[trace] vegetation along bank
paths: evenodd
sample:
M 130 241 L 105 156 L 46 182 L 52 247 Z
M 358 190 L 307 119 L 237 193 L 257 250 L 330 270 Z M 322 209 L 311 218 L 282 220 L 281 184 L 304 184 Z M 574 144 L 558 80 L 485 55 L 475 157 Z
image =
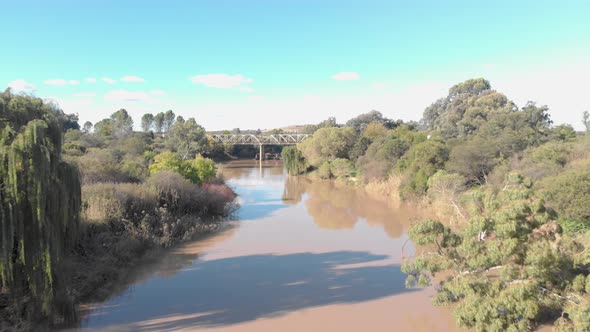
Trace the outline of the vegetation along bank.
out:
M 569 124 L 555 125 L 548 114 L 548 108 L 530 102 L 520 109 L 506 96 L 494 90 L 486 79 L 471 79 L 451 87 L 447 95 L 426 108 L 420 121 L 406 123 L 385 118 L 377 111 L 362 114 L 339 126 L 333 118 L 304 128 L 314 136 L 296 147 L 284 148 L 282 155 L 289 175 L 309 174 L 324 179 L 335 179 L 365 187 L 370 193 L 387 200 L 409 200 L 430 206 L 440 217 L 418 223 L 410 229 L 410 237 L 419 248 L 415 257 L 405 257 L 403 267 L 409 287 L 427 286 L 436 276 L 438 293 L 433 302 L 438 305 L 452 305 L 457 325 L 482 331 L 526 331 L 551 322 L 557 331 L 590 331 L 590 119 L 588 111 L 581 116 L 586 132 L 576 132 Z
M 58 107 L 33 96 L 13 94 L 9 89 L 0 94 L 1 111 L 0 118 L 0 255 L 0 330 L 34 330 L 76 324 L 79 319 L 76 307 L 78 303 L 103 299 L 110 295 L 113 287 L 146 253 L 190 239 L 195 235 L 214 231 L 222 226 L 219 221 L 233 211 L 234 192 L 217 175 L 216 163 L 203 155 L 214 155 L 221 147 L 211 145 L 206 138 L 204 129 L 193 119 L 184 120 L 170 111 L 142 119 L 143 132 L 133 132 L 133 120 L 123 108 L 93 126 L 89 123 L 79 126 L 76 115 L 63 113 Z

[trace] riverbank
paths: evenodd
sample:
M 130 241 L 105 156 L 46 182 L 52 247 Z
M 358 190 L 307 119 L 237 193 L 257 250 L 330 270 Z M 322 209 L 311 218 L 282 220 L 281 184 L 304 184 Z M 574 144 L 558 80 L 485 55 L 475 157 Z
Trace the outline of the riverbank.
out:
M 236 208 L 235 193 L 221 178 L 198 186 L 173 173 L 162 172 L 144 184 L 122 183 L 100 183 L 82 186 L 83 209 L 75 246 L 60 261 L 54 281 L 56 292 L 53 300 L 57 307 L 47 319 L 39 321 L 39 317 L 21 317 L 19 313 L 25 312 L 30 300 L 26 296 L 16 303 L 12 303 L 5 294 L 0 294 L 0 331 L 41 331 L 57 328 L 76 326 L 85 312 L 79 308 L 80 304 L 102 302 L 115 294 L 123 287 L 133 281 L 130 277 L 136 269 L 152 259 L 162 250 L 227 228 L 225 220 Z
M 238 194 L 241 206 L 235 215 L 239 221 L 230 231 L 213 234 L 204 241 L 191 241 L 167 251 L 160 263 L 138 268 L 143 273 L 127 290 L 93 307 L 83 325 L 82 331 L 135 331 L 139 330 L 198 331 L 272 331 L 335 330 L 351 332 L 363 327 L 377 332 L 397 329 L 419 331 L 457 331 L 447 309 L 434 307 L 429 302 L 434 289 L 407 289 L 404 285 L 405 276 L 400 270 L 402 248 L 407 239 L 407 230 L 412 221 L 421 219 L 420 211 L 408 205 L 398 209 L 367 196 L 362 189 L 338 184 L 331 181 L 312 181 L 306 178 L 286 177 L 281 166 L 264 162 L 261 169 L 257 163 L 239 162 L 220 167 L 227 182 Z M 405 249 L 411 254 L 413 245 L 407 244 Z
M 154 186 L 157 190 L 157 195 L 150 196 L 150 192 L 143 188 L 136 192 L 137 186 L 129 185 L 101 184 L 82 188 L 86 204 L 79 244 L 64 263 L 64 269 L 76 303 L 103 301 L 114 293 L 116 285 L 125 284 L 125 277 L 147 257 L 158 251 L 223 229 L 225 218 L 234 211 L 236 194 L 220 179 L 199 187 L 184 181 L 174 174 L 170 173 L 157 177 Z M 114 197 L 114 201 L 107 198 Z

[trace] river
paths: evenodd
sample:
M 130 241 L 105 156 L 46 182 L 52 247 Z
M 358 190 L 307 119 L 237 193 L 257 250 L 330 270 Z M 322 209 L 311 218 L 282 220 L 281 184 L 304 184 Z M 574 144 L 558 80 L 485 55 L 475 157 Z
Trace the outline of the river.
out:
M 447 309 L 434 307 L 430 300 L 434 289 L 407 289 L 404 285 L 405 276 L 400 269 L 403 246 L 406 256 L 413 251 L 412 243 L 406 243 L 408 226 L 421 215 L 410 207 L 393 207 L 368 197 L 361 191 L 327 182 L 287 177 L 279 163 L 268 161 L 261 169 L 251 163 L 237 162 L 226 164 L 221 171 L 239 196 L 240 207 L 230 227 L 216 234 L 181 245 L 163 254 L 154 262 L 139 268 L 133 282 L 107 301 L 90 308 L 80 326 L 85 331 L 286 331 L 455 331 L 452 315 Z

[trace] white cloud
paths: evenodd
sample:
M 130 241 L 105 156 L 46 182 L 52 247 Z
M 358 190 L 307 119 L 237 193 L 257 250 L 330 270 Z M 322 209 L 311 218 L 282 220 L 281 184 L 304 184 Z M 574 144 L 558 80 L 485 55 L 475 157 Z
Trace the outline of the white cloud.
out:
M 15 92 L 31 92 L 35 87 L 35 85 L 26 81 L 22 79 L 18 79 L 13 81 L 8 84 L 8 87 L 12 89 Z
M 340 81 L 346 81 L 355 80 L 359 80 L 360 78 L 359 74 L 355 72 L 341 72 L 332 76 L 332 79 Z
M 165 96 L 166 94 L 166 92 L 161 90 L 152 90 L 151 89 L 150 94 L 157 96 Z
M 74 95 L 77 97 L 95 97 L 96 95 L 96 93 L 92 92 L 88 92 L 90 93 L 78 93 Z
M 50 79 L 43 82 L 48 85 L 59 86 L 63 86 L 68 84 L 68 80 L 67 82 L 65 79 Z
M 116 82 L 116 80 L 109 78 L 102 78 L 102 81 L 106 82 L 108 84 L 112 84 Z
M 239 87 L 240 92 L 241 91 L 248 92 L 253 92 L 254 90 L 254 89 L 250 87 L 245 86 L 243 87 Z
M 237 87 L 245 83 L 250 83 L 254 81 L 252 79 L 246 78 L 239 74 L 238 75 L 216 74 L 207 74 L 205 75 L 199 75 L 193 76 L 189 79 L 195 84 L 200 84 L 208 87 L 226 89 Z
M 142 78 L 137 76 L 125 76 L 121 78 L 121 81 L 126 82 L 144 82 L 146 81 Z
M 91 78 L 86 78 L 85 81 L 89 83 L 96 83 L 97 79 L 96 81 L 96 78 L 89 77 Z
M 105 94 L 104 99 L 111 102 L 139 102 L 152 103 L 157 102 L 160 100 L 151 96 L 147 93 L 143 91 L 114 90 Z
M 70 80 L 69 79 L 68 84 L 72 85 L 76 85 L 80 84 L 80 81 L 78 80 Z

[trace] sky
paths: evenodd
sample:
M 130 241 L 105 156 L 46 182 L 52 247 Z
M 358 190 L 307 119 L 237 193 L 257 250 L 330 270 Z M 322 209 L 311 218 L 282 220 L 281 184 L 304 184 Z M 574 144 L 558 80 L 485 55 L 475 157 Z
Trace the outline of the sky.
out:
M 590 1 L 472 1 L 290 0 L 110 1 L 38 1 L 3 1 L 1 16 L 0 86 L 8 87 L 54 101 L 67 113 L 78 113 L 81 121 L 95 123 L 121 108 L 127 109 L 138 126 L 142 114 L 171 110 L 185 118 L 193 117 L 207 129 L 271 129 L 295 124 L 316 123 L 333 115 L 341 123 L 360 113 L 377 110 L 392 119 L 419 120 L 425 107 L 445 96 L 452 85 L 470 78 L 484 77 L 521 107 L 529 100 L 548 106 L 555 124 L 568 123 L 581 130 L 582 111 L 590 110 L 590 18 Z

